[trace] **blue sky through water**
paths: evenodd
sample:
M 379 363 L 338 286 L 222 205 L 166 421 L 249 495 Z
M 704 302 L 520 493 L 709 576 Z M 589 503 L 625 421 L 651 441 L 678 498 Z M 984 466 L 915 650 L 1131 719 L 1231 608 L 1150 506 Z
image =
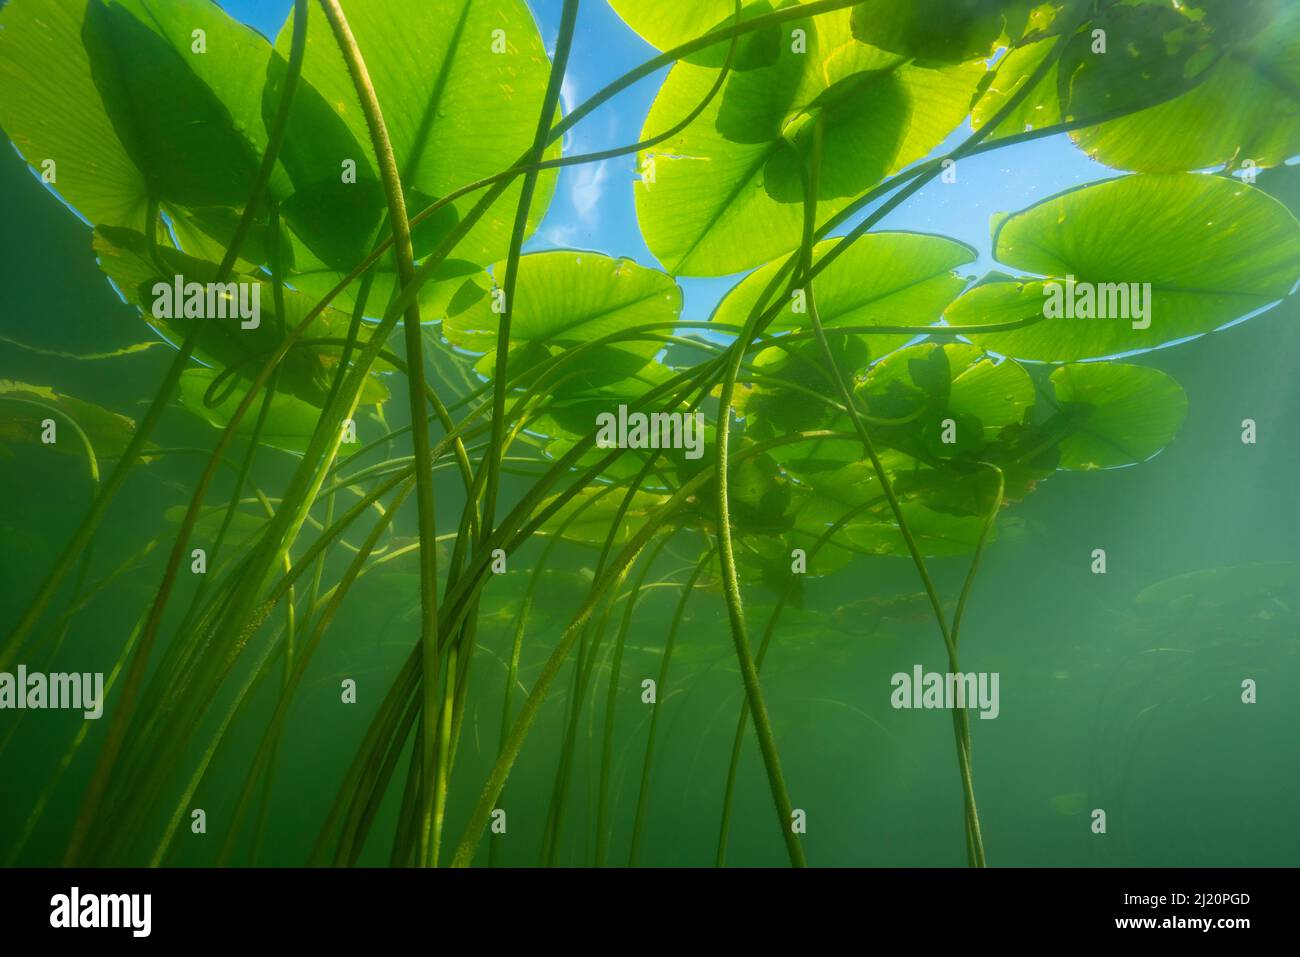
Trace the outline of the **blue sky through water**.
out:
M 934 181 L 883 220 L 878 228 L 943 234 L 978 249 L 979 260 L 966 269 L 971 276 L 999 267 L 990 254 L 989 221 L 994 213 L 1020 210 L 1058 192 L 1118 173 L 1093 161 L 1062 135 L 994 151 L 961 161 L 955 185 Z M 634 204 L 635 156 L 562 169 L 555 196 L 539 231 L 524 249 L 581 248 L 630 258 L 647 265 L 659 265 L 639 234 Z M 587 0 L 582 6 L 562 93 L 565 112 L 659 51 L 640 39 L 603 0 Z M 667 69 L 638 83 L 592 113 L 566 137 L 565 154 L 585 153 L 633 143 L 641 138 L 643 123 Z M 274 39 L 287 18 L 293 0 L 220 0 L 227 12 Z M 685 295 L 683 320 L 704 320 L 738 277 L 680 279 Z M 562 0 L 528 0 L 549 52 L 555 49 Z M 936 153 L 952 148 L 971 132 L 964 125 Z M 839 232 L 848 231 L 856 221 L 849 221 Z

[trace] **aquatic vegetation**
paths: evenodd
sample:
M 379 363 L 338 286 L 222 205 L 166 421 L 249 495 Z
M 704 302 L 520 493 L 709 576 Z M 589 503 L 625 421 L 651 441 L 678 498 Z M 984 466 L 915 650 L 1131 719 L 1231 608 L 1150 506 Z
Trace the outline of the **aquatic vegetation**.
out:
M 924 624 L 951 677 L 961 674 L 962 628 L 987 550 L 1013 508 L 1060 474 L 1142 466 L 1174 441 L 1190 412 L 1183 386 L 1133 353 L 1176 344 L 1289 300 L 1300 273 L 1300 228 L 1283 161 L 1300 152 L 1298 5 L 1277 0 L 1194 0 L 1176 5 L 1074 0 L 987 0 L 947 19 L 934 1 L 613 0 L 627 26 L 662 52 L 576 105 L 560 97 L 570 60 L 581 55 L 577 0 L 565 0 L 550 51 L 524 0 L 298 0 L 273 44 L 205 0 L 11 0 L 0 12 L 0 126 L 36 174 L 92 227 L 86 251 L 148 330 L 119 353 L 68 357 L 123 365 L 162 339 L 172 354 L 162 379 L 131 417 L 36 383 L 0 381 L 0 442 L 50 447 L 87 465 L 92 499 L 0 647 L 0 671 L 45 665 L 91 597 L 124 577 L 148 582 L 113 655 L 101 728 L 77 731 L 13 850 L 19 856 L 56 792 L 75 797 L 61 855 L 66 863 L 259 863 L 269 843 L 312 864 L 472 865 L 500 863 L 502 836 L 528 827 L 542 863 L 636 864 L 657 809 L 650 794 L 673 704 L 719 677 L 744 697 L 717 701 L 718 721 L 737 716 L 729 762 L 716 763 L 717 864 L 725 864 L 743 746 L 756 743 L 780 842 L 791 865 L 805 865 L 804 810 L 791 799 L 781 720 L 763 692 L 770 652 L 879 641 Z M 1116 174 L 992 217 L 990 270 L 958 239 L 879 227 L 925 188 L 956 182 L 976 156 L 1063 134 Z M 564 168 L 634 156 L 636 221 L 657 267 L 587 249 L 530 249 Z M 1288 586 L 1294 567 L 1278 565 L 1153 585 L 1136 604 L 1194 614 L 1257 599 L 1261 573 Z M 566 135 L 637 83 L 666 69 L 639 141 L 588 154 L 565 153 Z M 157 497 L 164 537 L 143 535 L 114 569 L 93 561 L 110 510 L 129 484 L 173 482 L 180 495 Z M 286 821 L 276 806 L 303 737 L 320 726 L 337 730 L 341 759 L 310 774 L 330 803 Z M 948 693 L 968 864 L 986 864 L 969 706 L 953 705 Z M 825 613 L 804 606 L 805 583 L 835 575 L 866 579 L 904 565 L 910 582 L 895 599 L 862 596 Z M 685 282 L 730 276 L 730 288 L 705 320 L 685 319 Z M 546 811 L 510 819 L 520 765 Z M 219 806 L 201 852 L 183 849 L 197 808 Z M 981 717 L 997 717 L 998 674 L 979 683 Z M 318 716 L 336 705 L 367 715 L 360 731 Z M 1073 789 L 1045 800 L 1061 816 L 1085 807 Z M 960 586 L 948 592 L 935 562 L 961 560 Z M 646 615 L 663 624 L 651 640 L 635 628 Z

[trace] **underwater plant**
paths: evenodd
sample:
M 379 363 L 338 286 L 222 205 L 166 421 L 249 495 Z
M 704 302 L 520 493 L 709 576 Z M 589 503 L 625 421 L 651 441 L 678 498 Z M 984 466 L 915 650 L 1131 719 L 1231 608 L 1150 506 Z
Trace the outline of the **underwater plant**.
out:
M 803 866 L 803 811 L 792 802 L 761 668 L 801 605 L 805 581 L 907 562 L 915 581 L 907 601 L 847 606 L 832 624 L 872 635 L 894 616 L 921 614 L 957 675 L 963 620 L 1000 517 L 1056 475 L 1141 465 L 1174 441 L 1189 408 L 1172 375 L 1121 357 L 1208 333 L 1289 299 L 1300 273 L 1295 197 L 1265 180 L 1300 150 L 1300 5 L 1282 0 L 977 0 L 609 0 L 614 12 L 660 53 L 567 110 L 560 94 L 576 47 L 579 0 L 566 0 L 549 52 L 525 0 L 297 0 L 274 44 L 206 0 L 10 0 L 0 11 L 0 126 L 36 175 L 93 229 L 88 253 L 153 336 L 99 362 L 170 350 L 164 375 L 133 419 L 34 382 L 0 383 L 4 442 L 54 449 L 87 467 L 93 500 L 0 645 L 0 672 L 54 659 L 94 595 L 144 575 L 149 587 L 114 649 L 100 724 L 76 731 L 11 849 L 17 859 L 59 794 L 76 796 L 61 851 L 65 864 L 175 863 L 187 831 L 220 837 L 197 855 L 205 863 L 256 863 L 271 839 L 313 864 L 355 865 L 367 852 L 397 866 L 498 864 L 517 764 L 542 761 L 551 788 L 545 820 L 531 822 L 543 863 L 613 864 L 615 842 L 637 864 L 665 714 L 684 674 L 725 659 L 744 691 L 728 765 L 717 769 L 717 864 L 726 863 L 741 750 L 756 742 L 785 856 Z M 929 184 L 955 183 L 970 158 L 1062 134 L 1117 173 L 992 220 L 993 270 L 972 281 L 978 250 L 945 236 L 878 228 Z M 523 251 L 545 214 L 561 170 L 634 155 L 638 228 L 658 266 L 578 248 Z M 340 705 L 370 710 L 343 764 L 309 772 L 332 797 L 320 816 L 277 817 L 272 795 L 312 724 L 294 709 L 315 688 L 321 658 L 351 663 L 326 677 Z M 93 548 L 123 490 L 167 466 L 185 475 L 164 539 L 146 535 L 106 569 Z M 637 142 L 586 154 L 565 152 L 565 135 L 633 86 L 666 71 Z M 967 864 L 986 864 L 968 709 L 951 709 Z M 702 663 L 679 647 L 697 604 L 724 607 L 729 648 Z M 726 277 L 731 285 L 706 321 L 683 320 L 683 278 Z M 660 646 L 636 646 L 633 625 L 661 589 L 672 596 Z M 394 643 L 395 654 L 332 657 L 344 620 L 350 634 Z M 959 590 L 944 595 L 932 567 L 951 557 L 965 562 Z M 583 844 L 564 830 L 578 788 L 588 790 Z M 652 706 L 643 725 L 620 724 L 625 700 Z M 632 653 L 658 662 L 645 677 L 624 667 Z M 621 788 L 636 795 L 631 821 L 616 815 Z M 370 592 L 382 589 L 391 617 L 378 622 Z M 547 707 L 553 734 L 532 734 Z

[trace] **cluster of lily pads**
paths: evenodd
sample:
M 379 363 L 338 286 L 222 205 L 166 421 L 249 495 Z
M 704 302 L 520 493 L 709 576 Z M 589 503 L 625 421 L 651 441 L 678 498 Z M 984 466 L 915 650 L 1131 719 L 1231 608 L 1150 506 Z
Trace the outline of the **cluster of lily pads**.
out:
M 239 855 L 271 778 L 293 696 L 337 613 L 358 578 L 396 561 L 415 569 L 422 607 L 405 665 L 393 677 L 319 832 L 313 862 L 356 862 L 392 788 L 401 792 L 389 858 L 394 864 L 471 864 L 543 700 L 570 659 L 580 687 L 595 682 L 598 634 L 620 596 L 630 612 L 660 550 L 679 533 L 702 545 L 672 628 L 706 567 L 719 572 L 747 702 L 791 862 L 804 862 L 757 671 L 784 597 L 756 654 L 747 628 L 746 593 L 793 590 L 792 555 L 804 551 L 808 575 L 869 574 L 869 556 L 908 556 L 916 566 L 954 668 L 962 609 L 998 514 L 1057 472 L 1137 465 L 1171 442 L 1188 412 L 1179 383 L 1152 366 L 1110 358 L 1207 333 L 1290 295 L 1300 263 L 1300 223 L 1252 177 L 1300 152 L 1300 6 L 1280 0 L 984 0 L 958 4 L 929 0 L 610 0 L 629 27 L 662 52 L 564 115 L 558 102 L 579 4 L 566 0 L 550 56 L 524 0 L 300 0 L 273 45 L 205 0 L 13 0 L 0 11 L 0 125 L 26 160 L 93 229 L 91 252 L 114 287 L 176 355 L 138 423 L 42 385 L 7 381 L 5 439 L 33 441 L 48 413 L 75 423 L 97 484 L 94 505 L 0 652 L 0 668 L 29 652 L 105 514 L 130 473 L 169 453 L 153 439 L 177 404 L 211 428 L 212 449 L 183 509 L 155 598 L 126 629 L 105 731 L 68 840 L 67 861 L 166 863 L 257 689 L 274 673 L 283 686 L 221 829 L 220 861 Z M 1062 133 L 1119 174 L 994 218 L 991 253 L 1004 269 L 970 281 L 976 250 L 948 237 L 875 229 L 886 215 L 967 157 Z M 534 535 L 552 547 L 600 549 L 589 589 L 561 634 L 535 634 L 521 615 L 505 681 L 469 684 L 481 594 Z M 521 251 L 544 215 L 561 167 L 635 154 L 638 224 L 659 268 L 586 250 Z M 644 411 L 705 411 L 708 455 L 596 447 L 595 419 L 621 405 Z M 667 69 L 639 143 L 584 156 L 562 156 L 563 135 L 631 84 Z M 264 317 L 254 330 L 229 321 L 157 318 L 152 289 L 173 280 L 260 283 Z M 456 780 L 480 797 L 453 834 L 445 812 L 470 696 L 502 700 L 499 755 L 485 781 Z M 1044 288 L 1062 280 L 1150 283 L 1151 324 L 1044 316 Z M 738 277 L 706 322 L 684 322 L 679 277 Z M 954 715 L 970 863 L 984 863 L 964 712 Z M 974 556 L 954 616 L 935 592 L 927 558 Z M 599 830 L 608 836 L 608 761 L 625 621 L 610 671 Z M 523 642 L 549 649 L 525 699 L 513 700 Z M 205 548 L 210 568 L 197 588 L 182 587 L 192 548 Z M 417 534 L 399 547 L 385 537 L 412 511 Z M 557 760 L 569 775 L 571 737 Z M 240 506 L 256 487 L 258 512 Z

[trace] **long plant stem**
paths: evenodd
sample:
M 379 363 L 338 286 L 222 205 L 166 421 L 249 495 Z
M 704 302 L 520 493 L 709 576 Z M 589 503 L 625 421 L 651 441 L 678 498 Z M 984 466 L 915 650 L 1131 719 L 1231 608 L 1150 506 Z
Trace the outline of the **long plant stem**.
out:
M 430 844 L 433 809 L 433 776 L 431 744 L 437 719 L 436 692 L 438 683 L 437 626 L 437 603 L 436 518 L 428 421 L 424 412 L 425 396 L 424 364 L 418 299 L 414 297 L 406 308 L 403 323 L 408 364 L 407 378 L 416 474 L 416 494 L 420 543 L 421 625 L 420 640 L 425 649 L 423 725 L 426 733 L 426 760 L 422 766 L 427 786 L 424 797 L 427 814 L 421 831 L 422 861 L 430 864 Z M 402 184 L 388 131 L 366 64 L 338 0 L 319 0 L 345 60 L 366 120 L 379 166 L 393 232 L 399 282 L 403 289 L 412 285 L 415 277 L 414 253 Z
M 747 700 L 752 714 L 782 837 L 792 866 L 807 866 L 801 842 L 793 827 L 793 810 L 784 779 L 770 718 L 767 710 L 748 638 L 732 539 L 729 488 L 730 453 L 729 446 L 731 411 L 736 381 L 742 357 L 757 327 L 758 310 L 766 297 L 762 297 L 731 353 L 720 393 L 717 432 L 716 499 L 720 566 L 732 637 Z
M 75 863 L 103 795 L 143 678 L 154 638 L 185 543 L 187 529 L 183 528 L 174 548 L 168 574 L 164 578 L 126 678 L 118 706 L 70 836 L 64 864 Z M 269 132 L 267 144 L 254 185 L 235 234 L 216 276 L 222 282 L 234 267 L 240 249 L 266 193 L 279 153 L 301 70 L 306 43 L 306 0 L 296 0 L 295 12 L 302 15 L 303 25 L 294 32 L 290 59 L 277 112 Z M 111 497 L 124 480 L 169 401 L 198 340 L 200 325 L 196 323 L 173 363 L 163 385 L 129 445 L 68 548 L 78 554 L 94 532 Z M 23 621 L 33 623 L 53 594 L 52 585 L 57 586 L 62 559 Z M 190 528 L 198 515 L 193 503 L 185 522 Z M 19 625 L 16 642 L 20 644 L 24 625 Z
M 839 392 L 875 474 L 883 490 L 930 601 L 948 652 L 950 673 L 959 673 L 956 648 L 952 640 L 938 593 L 894 489 L 891 479 L 857 410 L 857 404 L 836 362 L 820 319 L 811 272 L 813 231 L 822 152 L 823 118 L 820 112 L 813 122 L 812 144 L 805 170 L 805 235 L 801 273 L 804 278 L 808 313 L 827 367 L 827 374 Z M 962 788 L 968 859 L 970 865 L 982 867 L 985 859 L 974 789 L 970 750 L 968 721 L 965 710 L 953 712 L 954 730 Z
M 144 639 L 132 660 L 127 675 L 123 695 L 125 707 L 116 712 L 110 727 L 104 750 L 97 766 L 87 793 L 87 802 L 83 807 L 69 845 L 69 859 L 74 856 L 80 844 L 84 843 L 84 835 L 89 810 L 101 803 L 106 789 L 111 785 L 112 794 L 119 799 L 117 805 L 121 805 L 128 776 L 105 770 L 122 746 L 122 737 L 128 727 L 131 713 L 151 704 L 153 700 L 163 702 L 174 701 L 186 694 L 190 681 L 197 682 L 195 687 L 204 692 L 194 701 L 202 702 L 210 700 L 207 690 L 214 690 L 237 654 L 260 623 L 265 620 L 274 604 L 287 593 L 289 604 L 285 612 L 291 616 L 294 612 L 292 584 L 284 585 L 285 581 L 290 581 L 299 565 L 290 559 L 289 550 L 300 526 L 307 520 L 315 522 L 308 512 L 319 493 L 320 486 L 330 466 L 329 460 L 323 467 L 319 462 L 326 456 L 332 461 L 335 445 L 313 437 L 312 453 L 304 457 L 303 465 L 282 502 L 281 511 L 286 517 L 276 516 L 269 526 L 266 535 L 249 560 L 239 565 L 238 575 L 231 579 L 230 591 L 237 599 L 230 607 L 223 607 L 221 603 L 207 602 L 202 612 L 198 610 L 198 599 L 194 605 L 195 617 L 202 620 L 201 636 L 191 641 L 187 636 L 183 644 L 178 642 L 176 662 L 180 670 L 175 672 L 185 679 L 185 688 L 177 688 L 175 697 L 169 699 L 166 693 L 155 693 L 152 699 L 146 696 L 143 702 L 139 701 L 142 674 L 148 662 L 150 646 L 154 643 L 165 606 L 188 536 L 192 531 L 201 506 L 210 473 L 206 472 L 199 485 L 188 511 L 157 597 L 144 629 Z M 415 452 L 410 470 L 414 477 L 420 511 L 420 537 L 419 542 L 421 566 L 422 610 L 421 642 L 422 652 L 420 658 L 424 679 L 421 686 L 424 697 L 421 754 L 427 749 L 436 756 L 437 766 L 430 774 L 431 759 L 425 757 L 422 764 L 422 785 L 425 789 L 420 805 L 421 813 L 425 815 L 432 813 L 436 821 L 440 821 L 437 801 L 445 801 L 447 783 L 455 750 L 468 683 L 467 676 L 474 646 L 473 636 L 477 613 L 478 593 L 482 586 L 483 566 L 481 560 L 468 561 L 463 578 L 459 575 L 459 560 L 456 570 L 448 575 L 447 590 L 449 596 L 453 591 L 453 578 L 456 585 L 451 613 L 445 613 L 438 603 L 438 583 L 434 544 L 437 540 L 433 496 L 434 453 L 431 448 L 428 433 L 428 417 L 425 411 L 425 401 L 431 401 L 440 412 L 450 432 L 451 421 L 443 414 L 435 396 L 430 397 L 431 391 L 423 381 L 424 365 L 420 355 L 419 334 L 419 310 L 415 297 L 421 282 L 431 274 L 431 264 L 436 265 L 434 260 L 441 261 L 442 256 L 431 257 L 417 276 L 413 261 L 407 256 L 408 269 L 402 280 L 400 295 L 405 301 L 400 304 L 399 310 L 404 316 L 404 329 L 407 339 L 407 372 L 411 418 L 410 430 L 414 438 Z M 726 361 L 713 364 L 697 384 L 703 396 L 709 386 L 721 377 L 725 399 L 723 407 L 718 473 L 716 479 L 719 485 L 719 513 L 725 548 L 719 548 L 723 572 L 724 588 L 728 602 L 728 612 L 731 617 L 733 638 L 736 644 L 748 702 L 758 695 L 761 705 L 761 690 L 757 681 L 757 667 L 752 660 L 747 670 L 744 662 L 748 653 L 747 638 L 744 634 L 744 613 L 739 586 L 736 576 L 732 551 L 730 519 L 728 512 L 726 431 L 729 426 L 730 404 L 737 378 L 737 369 L 743 365 L 743 358 L 761 333 L 768 312 L 751 318 L 734 344 L 722 355 Z M 522 402 L 515 406 L 520 410 L 519 418 L 505 414 L 505 393 L 516 384 L 508 382 L 505 375 L 504 356 L 508 352 L 509 336 L 509 318 L 503 319 L 502 340 L 507 348 L 497 349 L 498 374 L 493 383 L 492 413 L 488 427 L 491 431 L 490 445 L 484 454 L 478 477 L 483 483 L 476 486 L 490 504 L 487 509 L 487 520 L 478 528 L 470 533 L 469 540 L 477 540 L 485 552 L 490 544 L 503 544 L 508 540 L 516 543 L 525 537 L 529 528 L 536 528 L 540 520 L 531 510 L 538 507 L 538 499 L 532 499 L 526 509 L 512 511 L 506 522 L 499 525 L 493 519 L 499 490 L 500 476 L 506 472 L 506 430 L 513 427 L 516 433 L 524 426 L 525 414 L 534 414 L 534 410 Z M 521 175 L 525 178 L 525 195 L 516 214 L 515 232 L 520 241 L 512 241 L 512 251 L 505 274 L 507 283 L 512 283 L 517 269 L 523 231 L 526 227 L 531 197 L 527 184 L 530 178 L 535 182 L 537 174 L 546 167 L 542 157 L 546 143 L 554 141 L 558 131 L 566 128 L 563 122 L 550 126 L 554 103 L 550 112 L 544 108 L 530 164 L 498 174 L 501 178 L 499 183 L 503 188 L 511 179 Z M 13 654 L 23 647 L 26 638 L 47 607 L 66 572 L 60 572 L 57 564 L 55 571 L 42 587 L 37 599 L 29 609 L 18 629 L 0 654 L 0 659 Z M 386 191 L 391 209 L 395 205 L 400 211 L 402 223 L 397 216 L 391 216 L 394 234 L 393 247 L 396 251 L 400 274 L 402 270 L 403 244 L 409 253 L 410 241 L 410 223 L 415 220 L 406 221 L 405 201 L 401 193 L 401 185 L 394 162 L 390 169 L 383 169 Z M 344 350 L 344 358 L 340 364 L 326 412 L 321 417 L 321 434 L 328 431 L 331 417 L 355 401 L 355 395 L 349 398 L 347 389 L 336 388 L 344 382 L 345 372 L 349 372 L 347 358 L 355 342 L 355 337 L 350 329 L 348 344 Z M 285 346 L 269 359 L 264 372 L 247 394 L 245 404 L 241 406 L 240 417 L 255 394 L 263 387 L 267 389 L 258 419 L 258 428 L 264 423 L 271 398 L 275 391 L 278 363 L 292 346 Z M 261 207 L 261 194 L 257 190 L 246 208 L 234 241 L 227 250 L 222 267 L 222 277 L 226 275 L 236 262 L 238 250 L 251 224 L 255 211 Z M 774 742 L 770 741 L 770 726 L 767 730 L 771 751 L 771 759 L 765 747 L 764 757 L 779 814 L 781 810 L 780 792 L 784 793 L 784 782 L 779 783 L 780 769 L 776 759 Z M 378 143 L 380 133 L 387 136 L 373 91 L 370 87 L 369 96 L 375 116 L 367 115 L 367 122 L 371 125 L 372 138 L 376 140 L 376 153 L 381 155 L 386 147 L 390 160 L 392 155 L 391 145 Z M 950 643 L 954 665 L 956 638 L 962 613 L 979 560 L 978 550 L 950 630 L 951 635 Z M 107 504 L 104 494 L 122 466 L 119 460 L 119 466 L 96 500 L 86 521 L 94 520 L 82 543 L 88 545 Z M 736 24 L 733 29 L 716 31 L 700 40 L 696 49 L 730 39 L 734 50 L 737 37 L 753 27 L 747 23 L 743 32 L 740 24 Z M 363 87 L 369 84 L 368 77 L 364 77 L 365 66 L 356 50 L 355 63 L 349 61 L 348 66 L 354 77 L 364 109 L 367 94 Z M 832 254 L 814 265 L 809 262 L 805 271 L 810 285 L 812 276 L 827 265 L 833 256 L 839 254 L 860 232 L 856 231 L 838 244 Z M 286 570 L 274 592 L 279 596 L 269 603 L 261 598 L 269 574 L 282 564 Z M 885 209 L 892 209 L 914 193 L 927 178 L 926 173 L 919 173 L 910 181 L 910 185 L 887 203 Z M 301 24 L 295 22 L 294 42 L 300 69 L 301 51 L 299 44 L 300 29 L 305 36 L 306 25 L 305 0 L 297 0 L 296 15 Z M 348 377 L 348 382 L 359 382 L 367 373 L 369 365 L 380 352 L 370 350 L 352 369 Z M 436 863 L 436 839 L 431 841 L 426 828 L 422 833 L 420 861 L 424 863 Z M 182 362 L 179 355 L 177 364 L 173 366 L 176 376 L 163 391 L 168 395 L 165 401 L 160 393 L 154 404 L 159 409 L 169 401 L 182 368 L 189 359 L 187 354 Z M 380 780 L 387 778 L 383 768 L 388 768 L 387 774 L 391 774 L 391 765 L 396 756 L 394 750 L 380 747 L 373 753 L 383 759 L 377 773 Z M 801 16 L 812 15 L 815 7 L 819 11 L 853 6 L 852 2 L 807 4 L 795 13 Z M 336 0 L 320 0 L 328 16 L 331 10 L 337 13 L 335 25 L 337 35 L 340 24 L 343 31 L 347 31 L 347 25 Z M 278 129 L 273 126 L 271 139 L 264 162 L 264 169 L 274 164 L 273 156 L 279 145 L 276 133 L 283 133 L 283 122 Z M 864 419 L 857 412 L 850 394 L 843 405 L 853 419 L 857 429 L 865 437 Z M 286 86 L 281 105 L 281 114 L 287 113 L 288 105 L 297 76 L 291 60 L 290 81 Z M 223 454 L 236 423 L 232 420 L 213 459 L 212 470 L 216 469 L 216 462 L 223 461 Z M 556 68 L 552 73 L 551 85 L 558 92 L 558 83 L 563 74 L 562 58 L 557 49 Z M 133 440 L 139 439 L 142 445 L 153 426 L 147 414 Z M 374 810 L 379 796 L 373 792 L 368 797 L 361 815 L 363 819 Z M 449 667 L 444 681 L 439 681 L 439 669 L 442 653 L 450 654 Z M 969 757 L 969 729 L 960 732 L 959 748 Z M 975 138 L 968 149 L 964 147 L 951 155 L 969 155 L 981 149 Z M 544 481 L 554 482 L 570 466 L 566 466 L 558 472 L 553 469 L 545 474 Z M 571 496 L 585 487 L 585 478 L 582 483 L 575 483 L 563 493 Z M 826 349 L 826 332 L 820 328 L 820 320 L 815 320 L 821 346 Z M 251 459 L 251 448 L 239 481 L 241 487 L 247 474 Z M 205 666 L 214 663 L 226 664 L 226 669 L 216 669 L 210 677 Z M 317 573 L 324 561 L 324 548 L 315 553 Z M 436 715 L 439 709 L 435 707 L 441 687 L 443 719 L 439 720 Z M 202 704 L 191 708 L 187 705 L 187 715 L 196 716 L 202 712 Z M 1012 101 L 989 125 L 991 129 L 1017 100 Z M 565 119 L 574 122 L 586 114 L 580 109 Z M 1022 95 L 1035 85 L 1039 74 L 1026 83 Z M 232 499 L 232 505 L 237 505 L 241 497 L 238 486 Z M 137 767 L 145 751 L 142 745 L 135 756 Z M 472 502 L 467 508 L 467 516 L 477 518 Z M 566 58 L 570 37 L 560 43 Z M 906 538 L 910 538 L 899 512 L 898 520 Z M 151 203 L 151 218 L 156 221 L 157 203 Z M 790 11 L 780 11 L 781 19 L 788 19 L 795 14 Z M 514 298 L 512 286 L 507 298 L 507 306 L 511 305 Z M 428 790 L 431 786 L 434 790 L 434 801 L 428 801 Z M 463 454 L 463 447 L 458 433 L 454 440 Z M 429 734 L 432 712 L 436 733 Z M 400 722 L 395 718 L 387 727 L 396 729 Z M 805 242 L 805 250 L 811 259 L 811 243 Z M 590 161 L 606 154 L 592 154 L 584 160 Z M 234 512 L 228 508 L 226 518 L 228 524 Z M 358 827 L 364 832 L 365 820 L 359 820 Z M 150 693 L 159 683 L 155 680 L 149 686 Z M 348 50 L 341 40 L 346 61 L 348 58 Z M 788 829 L 789 822 L 788 815 L 783 822 L 783 827 Z M 760 746 L 764 743 L 763 733 L 760 729 Z M 566 1 L 565 16 L 571 14 Z M 573 14 L 576 15 L 576 0 L 573 0 Z M 290 336 L 299 334 L 305 323 Z M 314 608 L 316 603 L 312 600 L 307 607 Z M 228 640 L 237 634 L 238 642 Z M 989 521 L 996 513 L 997 501 Z M 404 228 L 405 243 L 400 239 Z M 729 564 L 731 569 L 730 581 L 727 572 Z M 714 91 L 721 87 L 721 77 Z M 333 498 L 331 492 L 329 500 L 332 508 Z M 787 846 L 792 842 L 787 833 Z M 264 181 L 259 189 L 265 191 Z M 283 317 L 283 309 L 278 309 L 279 314 Z M 831 368 L 834 375 L 834 364 L 832 359 Z M 677 56 L 685 55 L 679 49 Z M 376 332 L 376 337 L 382 340 L 382 336 Z M 423 430 L 423 443 L 419 437 Z M 412 341 L 413 329 L 415 338 L 414 345 Z M 371 121 L 375 118 L 379 120 L 377 124 Z M 101 509 L 96 518 L 96 508 Z M 462 540 L 458 536 L 458 548 Z M 665 63 L 672 62 L 671 56 Z M 617 86 L 622 80 L 610 86 Z M 705 102 L 712 98 L 712 92 Z M 925 574 L 922 566 L 921 571 L 924 578 Z M 351 44 L 355 50 L 355 40 Z M 577 161 L 570 156 L 569 161 Z M 374 273 L 366 273 L 368 278 Z M 140 455 L 137 448 L 136 459 Z M 74 535 L 74 543 L 79 539 Z M 617 582 L 612 586 L 617 590 Z M 971 805 L 973 811 L 973 791 Z M 768 20 L 764 17 L 755 20 Z
M 657 733 L 663 704 L 668 700 L 665 693 L 671 660 L 680 626 L 688 603 L 693 594 L 698 580 L 713 558 L 714 546 L 710 544 L 697 563 L 691 575 L 685 583 L 670 624 L 659 671 L 656 679 L 654 709 L 651 715 L 641 773 L 629 852 L 628 867 L 636 867 L 642 837 Z
M 604 867 L 606 859 L 609 839 L 609 789 L 614 741 L 615 716 L 620 688 L 621 668 L 626 640 L 645 582 L 659 555 L 671 540 L 671 535 L 665 535 L 647 557 L 636 582 L 627 597 L 613 656 L 608 681 L 597 799 L 595 867 Z
M 452 861 L 453 866 L 467 867 L 472 861 L 491 812 L 544 698 L 595 607 L 666 521 L 677 513 L 702 485 L 714 478 L 717 473 L 716 465 L 701 470 L 682 484 L 674 494 L 650 516 L 595 583 L 548 658 L 506 740 L 506 745 L 491 771 L 464 831 Z M 821 437 L 845 437 L 842 433 L 816 431 L 798 433 L 758 443 L 744 450 L 740 458 L 752 457 L 779 446 Z
M 720 868 L 725 866 L 734 791 L 745 730 L 749 716 L 748 701 L 743 701 L 737 722 L 725 785 L 715 865 Z M 880 503 L 884 497 L 876 497 L 851 509 L 828 527 L 808 549 L 806 556 L 809 563 L 813 561 L 823 546 L 851 520 Z M 797 579 L 791 578 L 768 619 L 756 657 L 756 667 L 761 670 L 777 624 L 794 590 Z

